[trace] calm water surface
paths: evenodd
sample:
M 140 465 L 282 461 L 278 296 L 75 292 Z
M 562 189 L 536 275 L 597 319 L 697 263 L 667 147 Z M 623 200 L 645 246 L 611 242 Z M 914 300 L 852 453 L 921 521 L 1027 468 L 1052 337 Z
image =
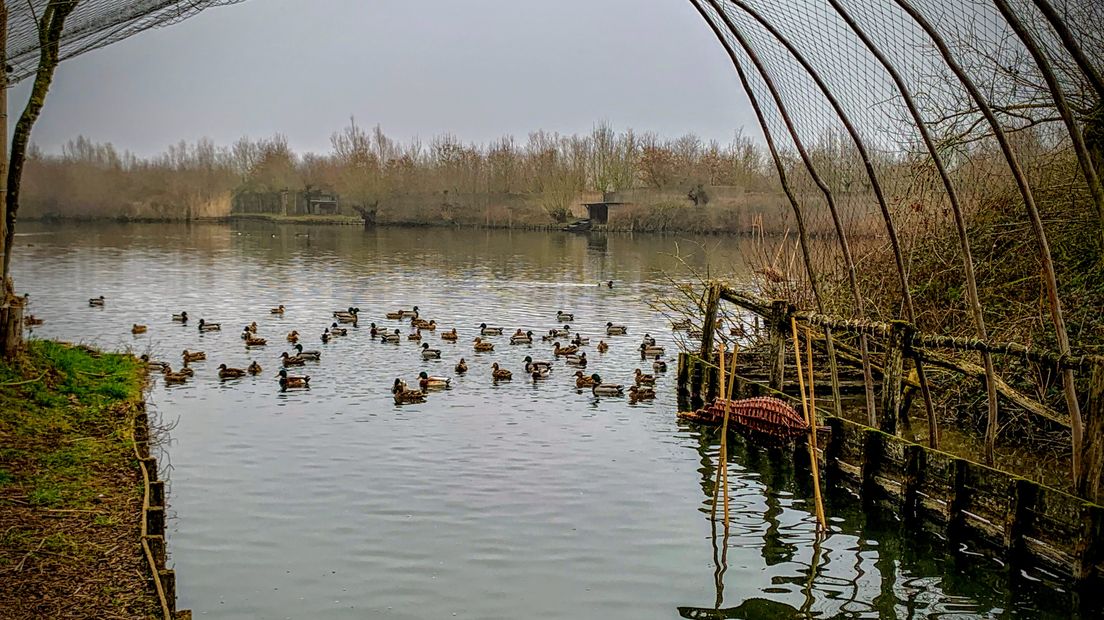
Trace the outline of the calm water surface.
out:
M 713 538 L 708 513 L 717 438 L 675 421 L 674 371 L 659 379 L 657 401 L 639 405 L 574 390 L 572 371 L 559 362 L 549 380 L 537 384 L 520 377 L 524 355 L 550 360 L 550 345 L 514 346 L 497 336 L 493 353 L 475 354 L 470 346 L 481 322 L 542 333 L 555 326 L 557 309 L 576 312 L 573 329 L 591 336 L 590 367 L 608 382 L 630 384 L 641 336 L 648 331 L 673 353 L 674 342 L 665 320 L 641 302 L 681 268 L 676 252 L 691 266 L 741 274 L 740 240 L 636 236 L 592 237 L 536 233 L 234 225 L 22 225 L 15 268 L 16 283 L 33 297 L 31 312 L 47 320 L 34 334 L 150 353 L 178 365 L 183 348 L 207 352 L 194 380 L 182 387 L 153 386 L 150 403 L 172 428 L 163 463 L 169 464 L 172 561 L 178 573 L 179 605 L 204 618 L 515 618 L 1070 617 L 1070 595 L 1043 575 L 1014 572 L 966 548 L 952 553 L 940 540 L 902 529 L 896 522 L 863 515 L 844 491 L 829 494 L 833 534 L 815 545 L 807 482 L 777 453 L 737 444 L 732 459 L 734 523 L 728 538 Z M 444 350 L 444 360 L 423 362 L 413 342 L 385 345 L 368 337 L 368 322 L 409 331 L 407 324 L 384 320 L 384 312 L 415 305 L 445 328 L 456 326 L 462 339 L 454 345 L 429 334 L 426 341 Z M 274 379 L 285 334 L 295 328 L 323 358 L 304 370 L 313 377 L 310 391 L 281 393 Z M 472 370 L 424 404 L 396 408 L 388 391 L 396 376 L 414 383 L 420 370 L 449 377 L 458 358 L 466 357 Z M 364 320 L 348 337 L 323 345 L 318 337 L 334 309 L 359 306 Z M 266 369 L 260 377 L 222 383 L 215 374 L 219 362 L 242 368 L 256 358 Z M 612 347 L 604 356 L 593 349 L 607 320 L 629 325 L 629 336 L 607 338 Z M 254 319 L 271 344 L 248 353 L 237 334 Z M 516 373 L 512 382 L 493 385 L 489 367 L 494 360 Z M 195 319 L 222 322 L 222 333 L 197 334 Z M 187 326 L 171 323 L 170 315 L 185 309 L 194 320 Z M 267 309 L 281 303 L 288 308 L 284 318 L 271 317 Z M 107 307 L 89 308 L 86 299 L 103 294 Z M 149 334 L 134 337 L 132 323 L 149 324 Z M 594 284 L 613 278 L 613 290 Z

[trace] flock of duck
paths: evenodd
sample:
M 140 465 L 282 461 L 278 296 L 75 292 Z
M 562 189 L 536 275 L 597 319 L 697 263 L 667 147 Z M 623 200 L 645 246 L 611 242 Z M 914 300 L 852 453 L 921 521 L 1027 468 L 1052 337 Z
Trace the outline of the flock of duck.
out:
M 496 339 L 501 338 L 509 345 L 531 345 L 537 342 L 551 343 L 552 360 L 561 360 L 576 372 L 572 375 L 576 389 L 589 389 L 596 396 L 616 397 L 627 396 L 633 401 L 654 399 L 656 376 L 635 368 L 630 386 L 606 383 L 598 373 L 585 373 L 589 361 L 585 350 L 590 344 L 590 338 L 572 330 L 569 323 L 575 320 L 574 313 L 560 311 L 555 315 L 558 325 L 540 336 L 520 328 L 511 333 L 502 327 L 480 324 L 478 334 L 472 341 L 473 353 L 495 352 Z M 420 343 L 419 354 L 423 360 L 442 359 L 443 351 L 424 341 L 435 335 L 443 342 L 458 342 L 460 338 L 456 328 L 438 330 L 437 321 L 423 319 L 417 306 L 384 314 L 387 320 L 409 322 L 410 332 L 371 323 L 368 330 L 371 337 L 385 344 L 398 344 L 404 341 Z M 322 351 L 304 349 L 299 331 L 293 330 L 284 336 L 295 352 L 283 351 L 279 357 L 280 369 L 276 377 L 281 390 L 309 389 L 311 378 L 309 374 L 290 374 L 289 369 L 300 368 L 321 359 Z M 424 403 L 431 393 L 449 389 L 452 381 L 450 377 L 432 376 L 424 371 L 419 374 L 415 388 L 400 377 L 395 379 L 391 389 L 396 404 Z M 195 374 L 191 364 L 207 360 L 204 351 L 183 350 L 181 366 L 175 372 L 169 363 L 150 359 L 146 354 L 141 357 L 150 369 L 161 373 L 166 384 L 184 384 Z M 320 340 L 325 344 L 335 339 L 349 337 L 349 327 L 358 328 L 360 308 L 351 307 L 332 312 L 332 323 L 321 331 Z M 642 361 L 650 361 L 654 373 L 666 372 L 665 351 L 650 334 L 645 334 L 638 348 Z M 526 354 L 523 364 L 525 378 L 537 382 L 550 379 L 555 365 L 553 361 L 540 361 Z M 218 377 L 223 381 L 261 374 L 263 370 L 259 363 L 253 361 L 247 368 L 233 368 L 221 363 L 217 370 Z M 242 327 L 241 338 L 247 350 L 268 346 L 268 340 L 258 334 L 256 321 Z M 490 379 L 495 383 L 513 380 L 514 372 L 496 362 L 490 365 Z M 627 326 L 606 322 L 604 337 L 627 336 Z M 222 331 L 222 325 L 199 318 L 197 328 L 200 333 Z M 453 368 L 457 375 L 466 374 L 470 367 L 462 356 Z M 186 311 L 172 315 L 172 322 L 186 324 L 190 319 Z M 606 353 L 611 345 L 601 338 L 595 346 L 597 353 Z M 271 309 L 269 314 L 282 317 L 286 311 L 283 304 Z M 133 334 L 145 334 L 149 326 L 133 324 Z M 104 306 L 103 296 L 89 300 L 89 306 Z

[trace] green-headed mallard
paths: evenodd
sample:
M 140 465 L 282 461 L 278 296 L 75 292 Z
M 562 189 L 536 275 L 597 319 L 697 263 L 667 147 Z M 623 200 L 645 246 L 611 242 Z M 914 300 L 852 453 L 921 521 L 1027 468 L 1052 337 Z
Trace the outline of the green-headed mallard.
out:
M 623 325 L 616 325 L 611 322 L 607 322 L 606 329 L 607 335 L 623 335 L 627 334 L 627 327 Z
M 571 332 L 570 325 L 566 324 L 561 328 L 557 328 L 550 330 L 550 334 L 560 337 L 565 338 L 570 336 Z
M 496 335 L 500 335 L 504 332 L 502 327 L 490 327 L 485 323 L 481 323 L 480 327 L 481 331 L 481 335 L 488 336 Z
M 279 379 L 279 384 L 282 390 L 297 389 L 309 389 L 309 385 L 311 377 L 309 375 L 301 376 L 296 376 L 288 375 L 286 369 L 281 369 L 278 375 Z
M 98 307 L 103 307 L 105 304 L 105 298 L 102 294 L 101 296 L 95 298 L 91 298 L 88 300 L 89 306 Z
M 262 371 L 262 367 L 256 361 L 252 361 L 252 362 L 247 369 L 248 373 L 252 375 L 259 375 Z
M 458 340 L 458 334 L 455 328 L 451 330 L 446 332 L 441 333 L 440 337 L 442 340 L 454 342 Z
M 600 353 L 604 353 L 608 351 L 609 345 L 602 340 L 601 339 L 595 349 Z
M 578 347 L 571 345 L 573 346 L 562 347 L 559 342 L 555 342 L 553 348 L 553 352 L 555 356 L 565 356 L 574 354 L 578 352 Z
M 275 315 L 281 315 L 281 316 L 285 314 L 285 307 L 282 303 L 276 307 L 270 309 L 270 314 Z
M 570 341 L 571 344 L 578 347 L 589 345 L 590 340 L 589 337 L 583 337 L 580 333 L 576 333 L 575 337 Z
M 594 380 L 590 376 L 586 376 L 581 370 L 575 372 L 576 382 L 576 387 L 580 389 L 585 388 L 594 387 Z
M 415 305 L 411 310 L 400 310 L 401 318 L 417 318 L 419 315 L 419 307 Z
M 321 352 L 317 350 L 304 350 L 302 344 L 297 344 L 293 345 L 297 352 L 296 358 L 297 357 L 307 360 L 316 361 L 320 360 Z
M 525 364 L 525 369 L 527 373 L 531 373 L 536 370 L 545 370 L 550 371 L 553 365 L 549 362 L 541 361 L 534 361 L 531 356 L 526 356 L 524 360 Z
M 655 398 L 656 394 L 654 388 L 638 385 L 631 385 L 628 390 L 629 399 L 635 401 L 642 400 L 650 400 Z
M 468 367 L 464 358 L 461 358 L 456 365 L 454 369 L 457 374 L 462 374 L 467 373 Z
M 451 379 L 443 377 L 429 376 L 427 372 L 424 371 L 419 374 L 419 385 L 422 391 L 447 389 L 450 385 Z
M 493 351 L 494 347 L 493 343 L 484 341 L 479 337 L 474 338 L 474 350 L 478 352 L 486 352 Z
M 519 329 L 518 332 L 512 335 L 510 339 L 510 345 L 531 344 L 533 341 L 533 332 L 530 331 L 523 333 Z
M 440 349 L 431 349 L 429 343 L 423 343 L 421 353 L 423 359 L 440 359 L 442 353 Z
M 347 336 L 348 332 L 347 328 L 343 328 L 339 326 L 336 322 L 333 322 L 330 328 L 329 327 L 331 336 L 335 337 L 339 337 Z
M 198 324 L 198 331 L 202 333 L 206 332 L 221 331 L 221 324 L 215 323 L 206 322 L 205 319 L 201 318 Z
M 496 361 L 492 366 L 492 376 L 493 380 L 497 381 L 502 380 L 510 380 L 512 377 L 512 372 L 504 368 L 500 368 L 499 364 Z
M 561 310 L 557 312 L 557 322 L 571 322 L 575 320 L 575 317 L 573 313 L 568 313 Z
M 644 374 L 640 368 L 636 368 L 634 372 L 635 384 L 638 385 L 642 385 L 651 386 L 655 384 L 655 379 L 654 375 Z
M 286 351 L 281 353 L 281 360 L 282 364 L 286 367 L 291 366 L 301 366 L 305 365 L 305 359 L 300 357 L 289 355 Z
M 376 323 L 372 322 L 369 327 L 369 332 L 371 337 L 377 337 L 381 334 L 383 330 L 378 327 Z
M 183 363 L 186 364 L 190 362 L 201 361 L 205 360 L 206 356 L 204 352 L 200 351 L 195 352 L 191 352 L 187 350 L 183 350 L 182 355 Z
M 653 370 L 658 373 L 667 371 L 667 363 L 661 359 L 660 355 L 656 355 L 654 359 L 653 366 Z
M 242 377 L 246 375 L 246 371 L 242 369 L 226 367 L 226 364 L 220 364 L 218 371 L 219 378 L 224 380 Z
M 648 357 L 662 356 L 665 350 L 662 346 L 642 344 L 640 346 L 641 358 L 644 359 Z
M 146 325 L 134 324 L 133 323 L 131 331 L 132 334 L 137 335 L 143 334 L 147 332 L 148 328 Z
M 392 333 L 384 333 L 380 336 L 381 342 L 386 343 L 401 343 L 401 335 L 399 330 L 395 329 Z
M 343 322 L 353 322 L 355 321 L 360 310 L 358 307 L 350 307 L 346 310 L 341 310 L 333 311 L 332 316 L 336 319 Z
M 172 321 L 176 322 L 185 323 L 188 321 L 188 315 L 186 311 L 182 311 L 181 313 L 172 315 Z
M 593 380 L 592 393 L 596 396 L 622 396 L 624 393 L 624 388 L 620 385 L 606 384 L 602 383 L 601 377 L 596 373 L 591 375 L 591 379 Z

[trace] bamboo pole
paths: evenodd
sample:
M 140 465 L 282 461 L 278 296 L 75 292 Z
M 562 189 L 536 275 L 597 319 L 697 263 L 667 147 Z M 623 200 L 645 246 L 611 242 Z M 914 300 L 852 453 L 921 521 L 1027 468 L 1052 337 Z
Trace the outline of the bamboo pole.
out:
M 802 348 L 796 321 L 792 316 L 791 319 L 791 329 L 794 342 L 795 359 L 802 407 L 805 419 L 809 426 L 808 448 L 814 486 L 814 499 L 818 534 L 826 531 L 826 522 L 823 507 L 819 481 L 819 465 L 816 452 L 816 421 L 815 414 L 810 411 L 810 404 L 806 396 L 806 385 L 802 367 Z M 809 365 L 809 390 L 813 389 L 812 376 L 812 343 L 807 334 L 808 355 Z

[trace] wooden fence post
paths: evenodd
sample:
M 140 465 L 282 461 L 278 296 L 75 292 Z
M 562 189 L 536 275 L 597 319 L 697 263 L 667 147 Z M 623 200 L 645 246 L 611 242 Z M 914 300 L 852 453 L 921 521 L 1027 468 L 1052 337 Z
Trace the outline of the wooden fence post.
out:
M 789 313 L 788 301 L 776 300 L 771 302 L 770 333 L 769 384 L 770 389 L 781 392 L 784 386 L 786 334 L 789 330 L 789 323 L 787 317 Z
M 713 349 L 714 345 L 714 332 L 716 328 L 716 322 L 720 299 L 721 287 L 717 282 L 710 282 L 707 292 L 707 301 L 703 320 L 700 356 L 702 360 L 709 360 L 713 358 L 714 353 Z
M 908 324 L 900 321 L 893 321 L 891 325 L 890 333 L 887 342 L 887 347 L 882 386 L 879 427 L 882 431 L 895 436 L 897 432 L 897 421 L 901 411 L 902 398 L 903 360 L 905 337 L 908 330 Z
M 1104 364 L 1098 363 L 1093 365 L 1084 415 L 1085 425 L 1082 446 L 1082 465 L 1076 486 L 1078 493 L 1081 497 L 1097 503 L 1101 502 L 1101 486 L 1104 475 Z

